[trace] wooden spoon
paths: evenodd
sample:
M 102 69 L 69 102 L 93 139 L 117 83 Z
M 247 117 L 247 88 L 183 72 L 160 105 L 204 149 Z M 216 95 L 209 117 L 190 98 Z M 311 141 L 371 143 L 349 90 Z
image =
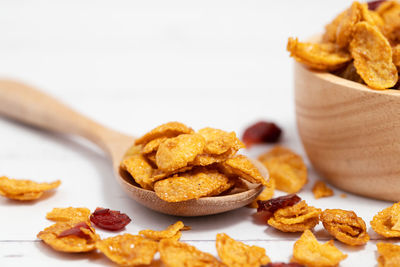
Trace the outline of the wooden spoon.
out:
M 151 209 L 167 214 L 183 216 L 197 216 L 215 214 L 224 212 L 242 207 L 252 202 L 262 190 L 262 185 L 254 185 L 249 190 L 242 192 L 225 196 L 207 197 L 181 202 L 173 203 L 167 202 L 157 197 L 155 192 L 143 189 L 137 186 L 131 178 L 126 176 L 119 172 L 119 165 L 122 158 L 127 149 L 133 144 L 135 138 L 115 131 L 105 127 L 93 121 L 78 113 L 51 97 L 27 85 L 18 82 L 7 80 L 0 80 L 0 114 L 18 121 L 27 124 L 47 130 L 64 134 L 77 135 L 89 140 L 100 147 L 109 157 L 112 161 L 114 173 L 117 180 L 128 195 L 138 202 Z M 268 171 L 258 162 L 254 162 L 266 179 L 268 179 Z

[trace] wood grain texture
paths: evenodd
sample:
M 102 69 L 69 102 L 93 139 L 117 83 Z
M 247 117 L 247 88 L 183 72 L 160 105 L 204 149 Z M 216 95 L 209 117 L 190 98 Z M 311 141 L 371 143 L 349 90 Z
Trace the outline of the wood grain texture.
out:
M 335 186 L 353 193 L 374 198 L 393 201 L 400 201 L 400 93 L 394 90 L 373 90 L 361 84 L 346 80 L 328 73 L 312 71 L 295 62 L 295 96 L 297 124 L 300 136 L 309 159 L 319 174 Z

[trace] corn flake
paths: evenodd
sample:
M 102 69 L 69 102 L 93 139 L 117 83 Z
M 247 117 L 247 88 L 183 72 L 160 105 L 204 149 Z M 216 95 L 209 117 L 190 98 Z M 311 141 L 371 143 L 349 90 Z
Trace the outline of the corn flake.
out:
M 315 198 L 317 199 L 325 197 L 333 196 L 334 194 L 333 190 L 327 186 L 324 182 L 320 181 L 317 181 L 314 185 L 312 189 L 312 191 L 314 195 Z
M 229 237 L 226 233 L 221 233 L 216 235 L 216 246 L 218 254 L 221 259 L 223 263 L 230 267 L 250 267 L 263 265 L 268 264 L 270 260 L 266 253 L 265 249 L 257 246 L 250 246 L 243 243 L 235 240 Z
M 175 202 L 184 201 L 192 199 L 197 199 L 201 197 L 218 195 L 233 186 L 233 182 L 229 180 L 229 178 L 215 170 L 208 170 L 201 168 L 194 171 L 186 172 L 173 177 L 158 181 L 154 185 L 154 190 L 158 197 L 168 202 Z
M 120 235 L 101 240 L 96 243 L 96 248 L 106 255 L 110 260 L 120 265 L 129 266 L 133 266 L 146 264 L 151 264 L 154 256 L 158 249 L 158 243 L 154 241 L 145 238 L 141 236 L 128 234 Z
M 223 163 L 223 167 L 230 173 L 237 175 L 251 183 L 255 183 L 262 184 L 267 187 L 271 186 L 268 182 L 263 176 L 258 169 L 252 162 L 250 159 L 245 156 L 241 155 L 239 155 L 235 157 L 227 160 Z
M 267 223 L 271 226 L 281 231 L 286 232 L 301 232 L 315 227 L 319 222 L 319 217 L 322 211 L 320 209 L 307 205 L 304 200 L 294 205 L 286 207 L 278 210 L 274 212 L 273 216 L 269 219 Z
M 205 154 L 205 153 L 197 155 L 193 162 L 189 165 L 196 166 L 207 166 L 216 163 L 220 163 L 225 161 L 235 155 L 236 151 L 232 148 L 229 149 L 229 150 L 219 155 L 215 155 Z
M 374 231 L 379 234 L 383 236 L 388 238 L 395 237 L 400 237 L 400 202 L 394 204 L 394 205 L 383 210 L 379 212 L 375 215 L 370 223 Z
M 344 48 L 348 46 L 352 38 L 354 30 L 355 25 L 362 20 L 362 4 L 359 4 L 361 3 L 354 1 L 350 8 L 346 10 L 344 15 L 341 20 L 337 28 L 336 33 L 336 42 L 339 46 Z
M 155 128 L 141 137 L 135 140 L 135 144 L 137 145 L 141 144 L 145 144 L 157 138 L 163 137 L 172 138 L 170 137 L 175 137 L 181 134 L 190 134 L 194 132 L 193 130 L 182 123 L 178 122 L 170 122 L 163 124 Z
M 154 180 L 152 177 L 154 169 L 152 167 L 149 163 L 144 157 L 144 156 L 140 154 L 136 154 L 126 158 L 122 161 L 121 166 L 122 169 L 127 171 L 140 186 L 145 189 L 151 190 Z
M 270 199 L 274 196 L 275 184 L 275 180 L 271 179 L 269 179 L 269 182 L 270 186 L 265 187 L 263 190 L 257 197 L 249 206 L 249 207 L 254 208 L 258 208 L 257 200 L 258 201 L 265 201 Z
M 343 260 L 348 256 L 340 251 L 340 250 L 335 247 L 332 240 L 329 241 L 323 244 L 319 243 L 311 231 L 307 230 L 302 234 L 299 240 L 295 242 L 293 250 L 293 256 L 292 261 L 301 264 L 311 267 L 321 267 L 336 266 Z
M 396 67 L 392 61 L 392 50 L 390 44 L 377 27 L 373 26 L 366 22 L 360 22 L 355 27 L 354 36 L 350 44 L 350 51 L 354 59 L 354 65 L 357 70 L 357 72 L 369 87 L 376 89 L 382 89 L 389 88 L 395 85 L 398 79 L 398 73 Z
M 213 256 L 211 254 L 203 252 L 197 249 L 193 246 L 181 242 L 168 239 L 162 239 L 159 243 L 159 250 L 161 259 L 164 264 L 168 267 L 200 267 L 198 266 L 207 267 L 221 267 L 225 266 Z
M 275 181 L 277 189 L 289 193 L 295 193 L 301 190 L 301 189 L 307 182 L 307 169 L 305 164 L 301 157 L 290 150 L 286 148 L 279 146 L 273 147 L 273 149 L 259 157 L 260 162 L 264 164 L 269 171 L 270 179 L 273 179 Z
M 382 32 L 392 44 L 398 44 L 400 41 L 400 15 L 399 17 L 400 9 L 400 3 L 397 1 L 386 1 L 380 5 L 376 11 L 380 16 L 385 24 L 381 26 Z
M 11 179 L 4 176 L 0 178 L 0 195 L 1 195 L 10 199 L 25 201 L 33 200 L 37 199 L 41 197 L 45 191 L 48 191 L 56 188 L 62 183 L 58 180 L 51 183 L 37 183 L 33 181 L 27 180 L 23 180 Z
M 161 231 L 149 230 L 141 230 L 138 234 L 142 235 L 147 238 L 156 241 L 160 241 L 158 240 L 169 238 L 173 238 L 177 241 L 180 237 L 180 234 L 179 236 L 180 231 L 185 229 L 185 227 L 182 221 L 177 221 L 177 222 L 167 227 L 167 229 Z M 178 238 L 178 239 L 176 239 L 174 238 Z
M 207 127 L 199 130 L 198 133 L 203 136 L 206 142 L 204 149 L 204 153 L 211 154 L 219 155 L 224 153 L 233 147 L 236 151 L 241 148 L 244 148 L 244 144 L 237 138 L 235 132 L 231 132 L 229 133 L 222 130 Z
M 142 152 L 144 154 L 149 154 L 157 151 L 161 143 L 162 143 L 169 138 L 166 137 L 162 137 L 154 139 L 153 140 L 149 142 L 143 147 Z
M 365 222 L 352 211 L 349 211 L 337 209 L 327 209 L 321 214 L 320 218 L 326 230 L 337 239 L 342 242 L 349 245 L 355 246 L 359 245 L 363 245 L 368 242 L 369 236 L 366 230 L 366 226 Z
M 298 39 L 289 38 L 287 45 L 287 49 L 292 57 L 293 57 L 299 62 L 311 68 L 319 70 L 326 70 L 330 71 L 338 69 L 342 67 L 351 60 L 351 55 L 346 51 L 339 48 L 336 44 L 330 43 L 315 43 L 299 42 Z
M 392 46 L 393 58 L 393 62 L 395 66 L 399 69 L 400 67 L 400 44 L 397 45 L 393 47 Z
M 380 242 L 378 243 L 377 244 L 377 249 L 379 254 L 378 261 L 378 266 L 381 267 L 394 267 L 399 266 L 400 258 L 400 246 L 398 245 L 393 244 L 389 243 L 384 243 Z
M 58 222 L 46 228 L 37 235 L 38 238 L 43 240 L 44 242 L 55 250 L 65 252 L 85 252 L 94 250 L 96 241 L 100 239 L 100 238 L 95 232 L 94 228 L 90 227 L 90 223 L 86 222 L 90 229 L 83 228 L 83 227 L 79 229 L 88 237 L 86 238 L 74 235 L 70 235 L 61 237 L 58 236 L 63 232 L 72 228 L 76 225 L 76 221 L 69 221 L 67 222 Z
M 168 172 L 174 171 L 187 166 L 190 163 L 196 158 L 196 156 L 202 153 L 205 146 L 205 139 L 201 135 L 197 134 L 183 134 L 173 138 L 171 138 L 163 142 L 159 147 L 156 156 L 156 162 L 158 167 L 161 171 Z
M 88 221 L 90 216 L 91 212 L 88 208 L 79 208 L 69 207 L 67 208 L 55 208 L 50 212 L 47 213 L 46 218 L 50 220 L 58 222 L 79 221 Z

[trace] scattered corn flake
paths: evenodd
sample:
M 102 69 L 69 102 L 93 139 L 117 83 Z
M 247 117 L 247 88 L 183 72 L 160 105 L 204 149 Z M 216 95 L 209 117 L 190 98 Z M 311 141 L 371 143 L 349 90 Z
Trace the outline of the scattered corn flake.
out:
M 263 190 L 257 197 L 249 206 L 249 207 L 254 208 L 258 208 L 257 200 L 258 201 L 265 201 L 270 199 L 274 196 L 275 186 L 275 182 L 273 179 L 269 179 L 269 182 L 270 186 L 265 187 Z
M 204 153 L 215 155 L 219 155 L 224 153 L 233 147 L 237 152 L 240 148 L 244 148 L 244 144 L 237 138 L 235 132 L 228 132 L 218 129 L 211 128 L 207 126 L 206 128 L 200 129 L 197 133 L 203 136 L 206 142 L 204 149 Z
M 234 182 L 229 180 L 229 179 L 226 175 L 222 174 L 215 170 L 208 170 L 204 168 L 199 168 L 195 170 L 183 173 L 173 177 L 158 181 L 154 185 L 154 190 L 158 197 L 168 202 L 175 202 L 184 201 L 192 199 L 197 199 L 201 197 L 218 195 L 233 186 Z
M 325 197 L 333 196 L 334 195 L 334 191 L 330 188 L 322 181 L 316 181 L 316 182 L 313 187 L 312 190 L 313 193 L 315 198 L 317 199 Z
M 207 267 L 215 267 L 219 266 L 221 267 L 225 266 L 213 256 L 211 254 L 203 252 L 197 249 L 193 246 L 177 241 L 169 239 L 162 239 L 159 243 L 159 250 L 161 259 L 164 264 L 168 267 L 200 267 L 198 266 Z
M 313 69 L 321 70 L 330 71 L 336 70 L 343 67 L 345 64 L 351 60 L 351 56 L 348 52 L 344 50 L 340 50 L 336 44 L 330 43 L 317 43 L 299 42 L 297 38 L 288 38 L 287 49 L 292 57 L 293 57 L 299 62 Z
M 370 224 L 373 230 L 377 233 L 385 237 L 389 238 L 396 237 L 400 237 L 400 227 L 395 226 L 399 226 L 400 216 L 400 202 L 395 204 L 394 205 L 385 209 L 379 212 L 373 218 Z
M 181 134 L 190 134 L 194 132 L 193 129 L 190 128 L 182 123 L 178 122 L 168 122 L 157 127 L 152 130 L 144 135 L 140 138 L 136 139 L 135 142 L 136 145 L 141 144 L 145 144 L 157 138 L 163 137 L 172 138 L 170 137 L 175 137 Z
M 60 222 L 65 221 L 63 222 L 72 221 L 88 221 L 90 216 L 91 212 L 88 208 L 81 207 L 79 208 L 70 207 L 66 208 L 53 208 L 53 210 L 52 211 L 47 213 L 46 216 L 47 219 L 57 222 Z
M 127 266 L 133 266 L 146 264 L 151 264 L 154 256 L 158 249 L 158 243 L 154 241 L 145 238 L 141 236 L 128 234 L 123 234 L 101 240 L 96 243 L 96 248 L 98 249 L 112 261 L 120 265 Z
M 346 244 L 354 246 L 363 245 L 369 241 L 369 236 L 366 230 L 366 225 L 362 218 L 358 217 L 353 211 L 349 211 L 338 209 L 327 209 L 323 211 L 320 217 L 325 229 L 338 240 Z
M 380 242 L 376 244 L 379 255 L 378 260 L 378 266 L 381 267 L 394 267 L 399 266 L 400 258 L 400 246 L 398 245 L 393 244 L 389 243 L 384 243 Z
M 100 239 L 96 233 L 95 235 L 95 230 L 90 226 L 88 222 L 84 222 L 89 228 L 85 227 L 81 227 L 80 230 L 84 233 L 85 237 L 80 236 L 76 235 L 68 235 L 60 237 L 58 236 L 67 230 L 74 228 L 77 224 L 77 221 L 70 221 L 66 222 L 58 222 L 46 228 L 37 235 L 38 238 L 43 240 L 44 242 L 55 250 L 65 252 L 85 252 L 94 250 L 96 241 Z
M 48 191 L 56 188 L 62 183 L 58 180 L 51 183 L 39 183 L 29 180 L 25 180 L 11 179 L 4 176 L 0 178 L 0 195 L 1 195 L 10 199 L 25 201 L 33 200 L 37 199 L 41 197 L 45 191 Z
M 184 225 L 182 221 L 177 221 L 177 222 L 169 226 L 164 230 L 159 231 L 151 230 L 141 230 L 138 235 L 142 235 L 147 238 L 156 241 L 158 241 L 162 239 L 171 238 L 178 235 L 179 236 L 178 240 L 181 237 L 177 234 L 179 234 L 181 230 L 183 230 L 185 226 Z
M 260 162 L 264 164 L 269 171 L 270 179 L 274 180 L 276 184 L 276 188 L 285 192 L 290 193 L 295 193 L 301 190 L 303 186 L 307 183 L 307 168 L 304 162 L 301 157 L 290 150 L 284 147 L 276 146 L 268 152 L 263 154 L 259 157 Z
M 250 246 L 243 243 L 235 240 L 230 237 L 224 233 L 219 233 L 216 237 L 216 246 L 218 254 L 223 263 L 230 267 L 251 267 L 258 266 L 266 264 L 270 262 L 270 260 L 266 253 L 265 249 L 257 246 Z
M 320 209 L 307 205 L 304 200 L 296 204 L 280 209 L 273 213 L 273 217 L 269 218 L 267 223 L 271 226 L 281 231 L 286 232 L 301 232 L 315 227 L 319 222 L 319 217 L 322 211 Z
M 153 181 L 152 177 L 154 170 L 152 166 L 149 163 L 144 157 L 143 155 L 139 154 L 135 154 L 124 159 L 121 164 L 121 168 L 129 172 L 132 177 L 141 187 L 145 189 L 152 190 L 154 179 Z
M 143 147 L 142 152 L 144 154 L 149 154 L 157 151 L 161 143 L 162 143 L 169 138 L 166 137 L 162 137 L 154 139 L 153 140 L 149 142 Z
M 306 230 L 301 236 L 294 244 L 292 261 L 298 263 L 303 264 L 310 267 L 321 267 L 336 266 L 343 260 L 348 256 L 340 251 L 340 250 L 335 247 L 332 240 L 329 241 L 323 244 L 319 243 L 310 230 Z
M 366 22 L 360 22 L 355 27 L 354 36 L 350 44 L 350 51 L 354 60 L 354 65 L 357 70 L 357 73 L 360 75 L 367 85 L 374 89 L 384 89 L 392 87 L 395 85 L 398 79 L 398 73 L 396 67 L 392 61 L 392 50 L 390 44 L 376 26 L 373 26 Z
M 202 153 L 206 143 L 204 138 L 198 134 L 182 134 L 176 137 L 168 139 L 161 144 L 160 145 L 157 151 L 156 158 L 156 162 L 159 169 L 164 172 L 169 172 L 174 171 L 187 166 L 190 163 L 196 158 L 196 156 Z
M 255 183 L 262 184 L 267 187 L 271 186 L 271 185 L 260 172 L 259 170 L 253 163 L 250 159 L 243 155 L 238 155 L 237 157 L 231 158 L 227 160 L 223 163 L 223 167 L 230 173 L 237 175 L 251 183 Z

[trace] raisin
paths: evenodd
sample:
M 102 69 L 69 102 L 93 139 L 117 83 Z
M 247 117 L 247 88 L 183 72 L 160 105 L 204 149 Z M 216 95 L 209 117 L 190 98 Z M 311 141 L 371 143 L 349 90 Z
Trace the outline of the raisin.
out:
M 81 228 L 83 228 L 91 230 L 89 226 L 86 222 L 81 222 L 77 224 L 72 228 L 68 229 L 60 233 L 57 237 L 64 237 L 73 235 L 76 236 L 86 239 L 90 239 L 90 236 L 83 232 L 82 232 Z
M 267 218 L 271 217 L 274 213 L 276 211 L 283 208 L 287 207 L 292 206 L 300 202 L 301 198 L 295 194 L 290 194 L 288 195 L 279 197 L 264 201 L 259 200 L 257 203 L 258 205 L 257 212 L 264 212 L 267 216 L 266 215 Z
M 97 208 L 94 213 L 90 216 L 90 221 L 97 226 L 104 229 L 113 231 L 117 231 L 123 229 L 131 220 L 127 215 L 118 211 L 114 211 L 109 209 L 99 208 Z
M 244 142 L 247 147 L 251 147 L 253 144 L 266 143 L 274 143 L 278 141 L 281 135 L 282 131 L 276 124 L 268 122 L 262 121 L 260 121 L 246 129 L 242 137 L 242 141 Z
M 375 10 L 384 2 L 386 1 L 384 0 L 378 0 L 374 1 L 371 1 L 367 3 L 368 5 L 368 9 L 371 10 Z
M 260 266 L 263 267 L 305 267 L 304 265 L 296 263 L 289 263 L 277 262 L 275 263 L 269 263 L 266 265 Z

